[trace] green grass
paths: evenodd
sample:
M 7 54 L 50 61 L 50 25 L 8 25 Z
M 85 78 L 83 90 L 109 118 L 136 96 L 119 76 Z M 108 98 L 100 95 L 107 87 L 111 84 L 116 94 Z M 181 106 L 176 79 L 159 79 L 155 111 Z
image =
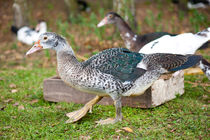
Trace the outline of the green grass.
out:
M 123 113 L 124 117 L 123 121 L 113 125 L 99 126 L 95 126 L 95 121 L 114 116 L 114 106 L 106 106 L 98 105 L 94 106 L 93 114 L 89 114 L 80 121 L 73 124 L 65 124 L 65 121 L 68 119 L 65 114 L 80 108 L 82 105 L 60 102 L 62 103 L 54 103 L 48 102 L 43 99 L 42 83 L 43 79 L 55 75 L 55 69 L 51 68 L 45 69 L 39 68 L 35 68 L 31 70 L 18 70 L 8 69 L 0 72 L 0 129 L 0 139 L 68 139 L 75 138 L 108 139 L 125 138 L 160 139 L 196 139 L 200 138 L 204 139 L 208 139 L 209 129 L 208 109 L 207 106 L 209 98 L 207 93 L 208 87 L 199 86 L 195 87 L 186 82 L 185 87 L 185 94 L 165 104 L 155 108 L 149 109 L 144 109 L 127 107 L 123 107 Z M 197 82 L 199 78 L 204 84 L 209 81 L 202 75 L 198 75 L 194 76 L 185 76 L 186 81 Z M 129 133 L 122 130 L 123 127 L 129 127 L 135 132 Z M 13 88 L 19 90 L 15 93 L 10 93 Z M 15 84 L 17 87 L 11 87 L 11 84 Z M 24 109 L 21 109 L 20 106 L 24 106 Z M 36 103 L 32 101 L 37 100 Z
M 208 26 L 210 23 L 210 21 L 209 21 L 207 16 L 204 14 L 203 14 L 196 10 L 192 10 L 191 13 L 190 18 L 190 22 L 194 29 L 194 32 L 196 32 L 200 31 L 200 26 L 202 25 L 206 27 L 208 27 Z

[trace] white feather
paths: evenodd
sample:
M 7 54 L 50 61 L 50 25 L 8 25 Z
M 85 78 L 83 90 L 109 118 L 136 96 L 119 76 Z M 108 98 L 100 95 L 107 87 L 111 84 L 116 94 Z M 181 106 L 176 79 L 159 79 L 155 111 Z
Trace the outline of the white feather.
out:
M 18 30 L 17 34 L 17 38 L 19 41 L 28 45 L 32 45 L 34 42 L 38 41 L 38 38 L 41 34 L 46 32 L 47 31 L 47 27 L 45 22 L 41 22 L 39 26 L 40 26 L 40 30 L 38 32 L 26 26 L 23 27 Z
M 150 54 L 153 53 L 165 53 L 180 54 L 184 54 L 182 55 L 189 54 L 194 54 L 196 50 L 209 40 L 210 40 L 210 28 L 206 28 L 208 29 L 201 32 L 200 33 L 201 34 L 200 36 L 198 32 L 197 34 L 187 33 L 185 33 L 174 36 L 166 35 L 147 44 L 138 52 L 140 53 Z

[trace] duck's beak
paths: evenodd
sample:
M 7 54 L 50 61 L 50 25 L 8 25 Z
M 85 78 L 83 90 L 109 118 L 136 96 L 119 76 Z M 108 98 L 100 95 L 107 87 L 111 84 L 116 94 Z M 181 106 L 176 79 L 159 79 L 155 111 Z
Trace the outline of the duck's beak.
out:
M 35 43 L 33 46 L 26 54 L 27 55 L 31 54 L 39 50 L 43 49 L 43 48 L 40 44 L 40 40 L 39 40 L 36 42 Z
M 39 32 L 40 30 L 40 24 L 38 24 L 35 29 L 36 32 Z
M 107 17 L 106 17 L 102 20 L 101 21 L 97 26 L 97 27 L 101 27 L 107 24 L 108 24 L 108 22 Z

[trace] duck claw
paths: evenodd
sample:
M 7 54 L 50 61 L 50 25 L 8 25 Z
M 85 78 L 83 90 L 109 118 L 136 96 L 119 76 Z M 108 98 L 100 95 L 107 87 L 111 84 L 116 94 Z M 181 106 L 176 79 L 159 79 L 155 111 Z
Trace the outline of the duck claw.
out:
M 76 111 L 71 112 L 66 114 L 67 118 L 68 117 L 70 118 L 65 122 L 68 123 L 72 123 L 77 121 L 84 117 L 86 115 L 90 108 L 89 108 L 85 106 L 84 107 Z
M 65 122 L 68 123 L 73 123 L 81 119 L 82 118 L 86 115 L 88 111 L 91 113 L 92 113 L 92 109 L 94 105 L 100 101 L 103 97 L 101 96 L 96 96 L 96 97 L 87 103 L 86 102 L 85 106 L 80 109 L 66 114 L 67 118 L 68 117 L 70 118 Z
M 110 118 L 108 118 L 108 119 L 96 121 L 97 125 L 104 125 L 109 124 L 113 124 L 121 120 L 114 118 L 116 119 Z

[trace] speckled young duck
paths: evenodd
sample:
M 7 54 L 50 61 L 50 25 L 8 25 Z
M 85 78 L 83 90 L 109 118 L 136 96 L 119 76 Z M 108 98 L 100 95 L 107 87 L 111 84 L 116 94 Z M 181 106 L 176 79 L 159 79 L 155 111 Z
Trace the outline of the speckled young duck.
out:
M 97 26 L 97 27 L 101 27 L 108 24 L 114 24 L 118 29 L 120 33 L 120 35 L 123 40 L 125 44 L 126 48 L 132 51 L 138 52 L 144 45 L 152 41 L 165 35 L 170 35 L 172 36 L 176 34 L 172 34 L 165 32 L 158 32 L 150 33 L 142 35 L 138 35 L 132 31 L 132 30 L 129 26 L 124 20 L 121 16 L 114 12 L 109 12 L 99 23 Z
M 110 96 L 114 101 L 115 106 L 116 110 L 116 117 L 113 119 L 109 119 L 97 121 L 98 124 L 112 124 L 122 120 L 121 105 L 121 96 L 128 96 L 139 95 L 143 94 L 145 90 L 151 86 L 153 82 L 159 78 L 161 74 L 175 71 L 187 68 L 196 65 L 200 61 L 202 57 L 197 55 L 190 55 L 182 56 L 184 55 L 164 54 L 151 54 L 147 55 L 139 53 L 132 52 L 126 49 L 122 48 L 114 48 L 105 50 L 93 56 L 86 61 L 80 62 L 77 60 L 71 47 L 64 38 L 54 33 L 47 32 L 41 35 L 35 45 L 25 54 L 28 55 L 42 49 L 52 49 L 56 51 L 57 55 L 58 71 L 61 78 L 64 82 L 70 86 L 78 89 L 85 92 L 98 95 L 100 97 L 106 96 Z M 73 122 L 75 118 L 74 119 L 74 115 L 79 116 L 84 114 L 85 110 L 78 110 L 78 111 L 71 113 L 69 122 Z

